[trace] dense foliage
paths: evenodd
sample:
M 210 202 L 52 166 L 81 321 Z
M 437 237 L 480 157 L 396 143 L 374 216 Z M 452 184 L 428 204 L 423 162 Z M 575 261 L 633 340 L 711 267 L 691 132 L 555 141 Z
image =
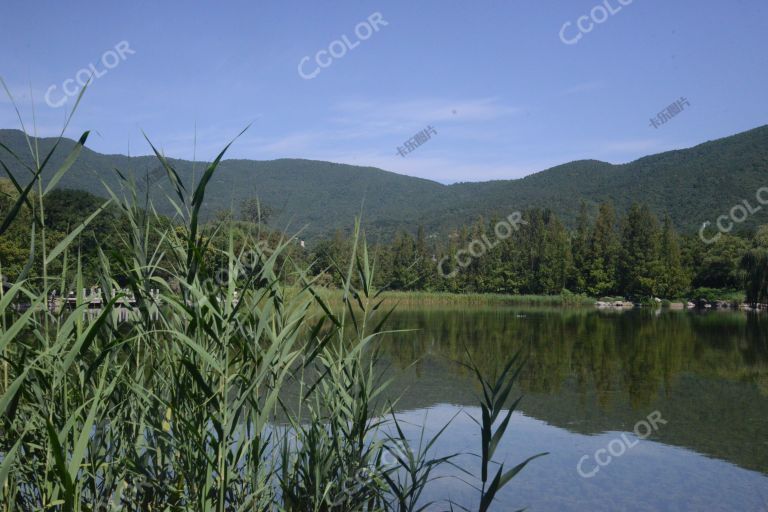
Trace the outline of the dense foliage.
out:
M 620 216 L 609 202 L 601 204 L 595 213 L 583 202 L 574 229 L 568 229 L 551 210 L 532 209 L 522 213 L 519 228 L 508 238 L 498 238 L 494 227 L 504 219 L 477 220 L 442 237 L 428 236 L 422 226 L 413 237 L 408 231 L 397 231 L 393 240 L 376 246 L 380 269 L 376 284 L 391 290 L 546 295 L 574 292 L 592 297 L 619 296 L 640 299 L 654 297 L 673 299 L 731 299 L 736 291 L 747 291 L 747 302 L 768 302 L 764 253 L 768 246 L 768 226 L 759 229 L 754 236 L 722 235 L 715 243 L 705 244 L 696 236 L 679 234 L 668 215 L 660 222 L 647 205 L 633 205 Z M 277 245 L 286 235 L 264 224 L 272 213 L 254 197 L 243 201 L 237 211 L 218 211 L 214 219 L 200 227 L 202 234 L 216 246 L 226 245 L 231 236 L 235 250 L 242 251 L 250 239 L 266 250 Z M 96 216 L 72 243 L 80 257 L 86 286 L 98 285 L 99 249 L 114 263 L 129 224 L 124 214 L 112 205 Z M 283 255 L 311 268 L 320 285 L 335 286 L 340 269 L 346 269 L 351 248 L 351 238 L 339 229 L 333 235 L 301 247 L 298 237 L 285 247 Z M 44 196 L 46 238 L 49 244 L 62 240 L 73 226 L 80 224 L 102 206 L 103 200 L 85 191 L 54 189 Z M 11 281 L 30 263 L 30 276 L 40 276 L 43 253 L 31 249 L 42 246 L 41 231 L 36 231 L 36 245 L 31 245 L 31 231 L 21 223 L 33 221 L 32 209 L 24 205 L 19 212 L 20 218 L 0 238 L 0 273 Z M 0 212 L 7 210 L 18 195 L 9 181 L 0 179 Z M 480 240 L 484 248 L 477 258 L 466 254 L 471 242 Z M 224 265 L 221 255 L 209 250 L 205 256 L 209 265 Z M 167 227 L 174 225 L 170 219 L 157 215 L 158 222 Z M 113 276 L 121 286 L 127 280 L 118 272 Z M 467 267 L 458 267 L 458 261 L 470 261 Z M 30 204 L 39 202 L 32 192 Z M 291 277 L 286 277 L 286 284 L 295 284 Z M 148 233 L 154 240 L 158 233 Z
M 645 203 L 660 219 L 667 213 L 680 233 L 691 234 L 707 221 L 712 222 L 746 200 L 756 209 L 760 206 L 755 199 L 757 191 L 768 184 L 768 125 L 688 149 L 652 155 L 627 164 L 617 165 L 591 160 L 572 162 L 519 179 L 447 185 L 372 168 L 297 159 L 283 159 L 271 161 L 229 160 L 221 162 L 219 172 L 211 181 L 201 212 L 202 218 L 211 219 L 216 213 L 257 195 L 273 213 L 273 225 L 292 231 L 305 227 L 303 236 L 309 240 L 326 238 L 336 229 L 348 228 L 350 219 L 364 210 L 364 226 L 371 239 L 392 241 L 397 231 L 403 229 L 415 235 L 415 226 L 422 224 L 428 235 L 445 236 L 471 219 L 505 216 L 514 211 L 545 207 L 551 209 L 566 226 L 575 229 L 582 200 L 593 210 L 602 202 L 612 202 L 618 211 L 626 211 L 634 202 Z M 174 193 L 167 177 L 152 156 L 102 155 L 84 147 L 78 160 L 58 185 L 64 188 L 79 189 L 101 196 L 106 195 L 101 181 L 114 188 L 118 181 L 112 169 L 118 168 L 141 183 L 149 176 L 151 195 L 163 215 L 175 214 L 164 199 L 164 194 Z M 169 159 L 188 188 L 198 179 L 205 163 Z M 22 131 L 0 130 L 0 141 L 17 154 L 24 156 L 26 144 Z M 759 224 L 768 222 L 768 209 L 762 207 L 736 228 L 751 231 Z M 52 159 L 52 165 L 58 166 L 75 142 L 64 140 Z M 24 176 L 21 167 L 0 147 L 0 156 L 20 178 Z M 40 139 L 36 141 L 44 152 L 53 145 L 55 139 Z
M 419 290 L 464 293 L 541 294 L 577 293 L 593 297 L 618 296 L 641 300 L 653 297 L 672 299 L 730 299 L 746 286 L 756 286 L 764 294 L 750 293 L 749 302 L 765 302 L 767 286 L 764 275 L 766 261 L 746 256 L 768 247 L 768 226 L 761 228 L 754 237 L 723 235 L 713 244 L 705 244 L 698 237 L 678 234 L 668 216 L 660 222 L 647 205 L 634 204 L 621 216 L 617 215 L 611 203 L 602 203 L 593 219 L 586 204 L 582 203 L 575 230 L 568 230 L 552 210 L 533 209 L 522 213 L 523 223 L 506 238 L 497 236 L 496 227 L 503 219 L 480 220 L 451 233 L 445 241 L 437 237 L 427 238 L 421 228 L 415 237 L 406 232 L 399 232 L 392 243 L 381 244 L 377 248 L 381 262 L 380 283 L 396 290 Z M 315 243 L 311 259 L 318 262 L 317 269 L 324 269 L 334 263 L 343 265 L 350 244 L 340 231 L 334 237 Z M 764 280 L 756 284 L 750 274 Z M 467 254 L 473 249 L 477 257 Z

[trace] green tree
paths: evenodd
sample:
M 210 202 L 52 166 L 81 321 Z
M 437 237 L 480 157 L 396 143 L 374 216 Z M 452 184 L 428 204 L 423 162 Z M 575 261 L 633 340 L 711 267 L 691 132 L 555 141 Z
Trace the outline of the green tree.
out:
M 538 280 L 541 285 L 542 292 L 549 295 L 561 293 L 566 285 L 566 281 L 571 270 L 572 262 L 569 234 L 554 213 L 546 211 L 544 216 L 545 222 L 540 245 L 540 253 L 538 273 Z
M 690 265 L 694 269 L 693 286 L 697 288 L 701 287 L 721 289 L 739 289 L 743 283 L 740 267 L 742 257 L 750 248 L 750 243 L 745 239 L 724 233 L 716 242 L 708 245 L 703 243 L 697 238 L 690 242 Z
M 617 266 L 620 248 L 618 236 L 616 230 L 616 217 L 612 203 L 607 202 L 600 205 L 594 228 L 590 237 L 587 261 L 583 263 L 586 268 L 586 291 L 593 296 L 601 296 L 617 292 Z
M 626 295 L 634 297 L 649 297 L 659 293 L 659 277 L 662 271 L 659 257 L 660 249 L 660 237 L 658 221 L 646 205 L 633 204 L 630 208 L 622 223 L 621 254 L 618 267 L 620 288 Z
M 768 249 L 768 224 L 761 226 L 757 229 L 753 240 L 755 247 L 766 249 Z
M 402 232 L 397 234 L 393 243 L 392 254 L 392 271 L 391 288 L 398 290 L 413 290 L 418 288 L 420 279 L 418 268 L 418 258 L 416 248 L 416 244 L 413 238 L 409 233 Z
M 682 265 L 681 253 L 676 232 L 675 231 L 670 217 L 667 214 L 664 219 L 661 238 L 661 257 L 662 273 L 659 279 L 659 293 L 663 296 L 669 298 L 676 298 L 683 294 L 689 287 L 690 280 Z
M 747 302 L 754 305 L 768 302 L 768 250 L 762 249 L 753 249 L 745 253 L 741 260 L 741 267 L 745 273 L 745 284 L 746 298 Z
M 253 197 L 242 200 L 240 204 L 240 216 L 243 221 L 250 222 L 256 224 L 267 224 L 272 214 L 272 210 L 261 202 L 258 197 Z
M 572 239 L 572 251 L 573 263 L 569 281 L 569 286 L 572 291 L 581 293 L 586 291 L 589 271 L 590 245 L 590 230 L 587 203 L 582 200 L 577 220 L 576 230 Z
M 434 289 L 436 276 L 435 262 L 433 260 L 433 252 L 430 250 L 424 226 L 421 224 L 418 228 L 415 244 L 415 256 L 416 260 L 414 265 L 419 278 L 418 288 L 426 290 L 430 290 Z
M 344 235 L 341 230 L 336 230 L 332 238 L 319 241 L 312 252 L 314 261 L 313 268 L 317 274 L 325 273 L 331 276 L 328 281 L 332 283 L 337 283 L 339 279 L 340 275 L 344 275 L 347 271 L 351 249 L 351 243 Z

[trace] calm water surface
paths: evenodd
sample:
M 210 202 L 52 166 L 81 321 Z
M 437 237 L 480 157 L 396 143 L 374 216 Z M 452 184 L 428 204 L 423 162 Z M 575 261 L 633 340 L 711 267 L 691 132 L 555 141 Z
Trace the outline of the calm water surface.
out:
M 578 309 L 464 308 L 400 310 L 389 324 L 392 329 L 417 329 L 413 332 L 390 334 L 383 340 L 384 360 L 395 375 L 390 394 L 400 397 L 398 415 L 412 425 L 410 434 L 415 436 L 423 424 L 431 434 L 453 419 L 437 446 L 438 454 L 478 452 L 480 431 L 468 416 L 479 417 L 474 379 L 452 361 L 461 359 L 465 342 L 488 372 L 522 348 L 529 354 L 529 362 L 522 374 L 520 390 L 525 396 L 495 457 L 509 467 L 538 452 L 551 453 L 533 462 L 504 489 L 496 510 L 571 511 L 768 511 L 768 315 L 714 312 L 705 313 L 637 310 L 618 313 Z M 474 491 L 455 477 L 434 481 L 428 499 L 452 500 L 465 505 L 473 504 Z M 596 451 L 623 437 L 633 446 L 601 468 L 595 462 Z M 647 439 L 639 440 L 632 432 L 636 423 L 656 410 L 665 422 Z M 471 470 L 479 466 L 475 458 L 464 454 L 459 465 Z M 576 465 L 586 455 L 582 470 L 587 475 L 600 468 L 590 479 L 580 476 Z M 618 440 L 611 445 L 615 454 L 622 451 Z M 429 510 L 446 510 L 445 502 Z

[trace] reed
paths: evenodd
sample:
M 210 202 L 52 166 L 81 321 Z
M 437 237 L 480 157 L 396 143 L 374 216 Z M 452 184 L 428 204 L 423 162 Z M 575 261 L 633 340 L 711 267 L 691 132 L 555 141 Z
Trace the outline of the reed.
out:
M 112 204 L 128 222 L 119 247 L 100 251 L 99 282 L 107 297 L 127 286 L 137 301 L 127 322 L 116 315 L 120 291 L 93 314 L 81 298 L 72 311 L 57 312 L 46 306 L 52 289 L 83 288 L 82 265 L 74 244 L 98 211 L 54 247 L 46 247 L 43 197 L 72 164 L 87 137 L 87 132 L 45 187 L 40 179 L 53 152 L 35 160 L 28 185 L 12 177 L 19 194 L 14 207 L 0 219 L 0 236 L 24 207 L 39 221 L 30 226 L 31 241 L 43 238 L 31 257 L 43 260 L 43 275 L 32 278 L 22 273 L 8 291 L 0 290 L 0 352 L 4 366 L 0 402 L 0 502 L 3 510 L 105 511 L 110 510 L 285 510 L 290 511 L 421 510 L 420 495 L 431 480 L 429 471 L 449 459 L 429 459 L 428 449 L 417 451 L 418 457 L 391 468 L 382 462 L 392 438 L 385 433 L 398 423 L 392 406 L 379 398 L 387 384 L 375 372 L 378 342 L 390 313 L 380 292 L 371 287 L 376 269 L 357 223 L 349 268 L 338 270 L 341 301 L 330 302 L 285 250 L 294 241 L 284 237 L 266 254 L 255 238 L 247 246 L 250 258 L 235 249 L 231 235 L 227 245 L 215 246 L 201 230 L 200 213 L 207 186 L 227 148 L 206 168 L 194 190 L 187 191 L 167 158 L 155 151 L 174 188 L 170 200 L 178 214 L 171 224 L 159 216 L 150 203 L 141 205 L 133 180 L 122 175 L 122 190 L 106 189 Z M 22 299 L 33 306 L 23 312 L 14 312 L 12 305 Z M 494 415 L 507 396 L 494 400 Z M 402 482 L 406 475 L 414 475 L 406 487 Z M 285 391 L 299 389 L 297 397 Z

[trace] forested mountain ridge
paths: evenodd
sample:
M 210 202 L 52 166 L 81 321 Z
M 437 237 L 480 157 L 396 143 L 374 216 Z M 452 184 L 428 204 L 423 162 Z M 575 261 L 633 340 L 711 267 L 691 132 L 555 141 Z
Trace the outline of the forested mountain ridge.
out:
M 443 234 L 478 217 L 505 216 L 511 212 L 535 207 L 552 209 L 569 227 L 574 225 L 581 201 L 586 201 L 594 215 L 601 201 L 612 201 L 618 211 L 625 211 L 632 202 L 647 203 L 658 216 L 669 214 L 677 228 L 687 232 L 695 231 L 704 221 L 713 221 L 744 200 L 756 207 L 755 193 L 761 186 L 768 186 L 768 125 L 689 148 L 648 156 L 630 163 L 618 165 L 592 160 L 570 162 L 519 179 L 447 185 L 373 168 L 299 159 L 260 161 L 233 159 L 223 161 L 207 189 L 204 215 L 211 218 L 217 211 L 239 206 L 241 200 L 257 196 L 273 212 L 269 224 L 290 232 L 306 226 L 304 236 L 311 239 L 324 236 L 336 229 L 349 227 L 353 217 L 362 210 L 368 235 L 390 239 L 400 228 L 413 232 L 421 224 L 428 234 Z M 101 180 L 111 186 L 117 185 L 117 169 L 140 180 L 148 174 L 155 176 L 150 192 L 160 212 L 172 214 L 162 197 L 169 189 L 165 173 L 156 173 L 160 163 L 152 156 L 104 155 L 85 148 L 71 170 L 59 183 L 60 188 L 82 189 L 98 195 L 105 195 Z M 0 130 L 0 141 L 22 158 L 28 158 L 29 152 L 23 133 L 17 130 Z M 199 177 L 206 164 L 170 158 L 185 183 L 192 184 L 193 174 Z M 47 180 L 63 160 L 75 141 L 63 140 L 48 168 Z M 0 147 L 0 158 L 19 178 L 29 176 L 7 151 Z M 737 228 L 748 229 L 768 221 L 765 207 Z M 54 138 L 36 139 L 42 153 L 53 145 Z

